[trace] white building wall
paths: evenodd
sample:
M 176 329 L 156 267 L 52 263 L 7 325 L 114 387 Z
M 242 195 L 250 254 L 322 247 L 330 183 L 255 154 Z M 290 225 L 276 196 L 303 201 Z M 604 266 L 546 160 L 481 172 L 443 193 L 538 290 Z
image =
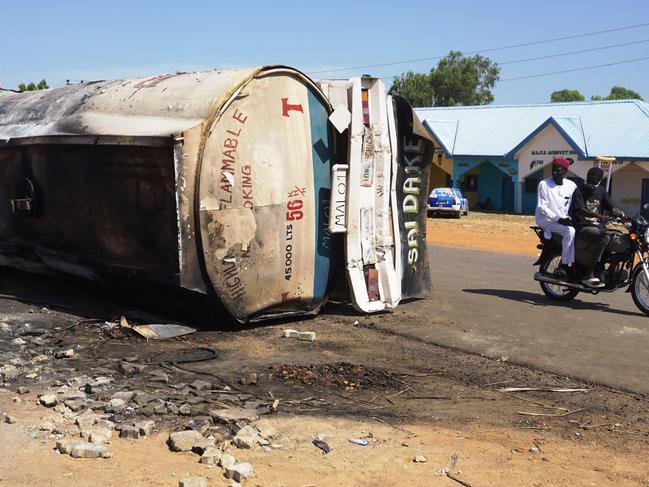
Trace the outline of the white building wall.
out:
M 634 215 L 638 214 L 640 210 L 642 191 L 642 179 L 649 179 L 649 162 L 637 162 L 632 163 L 621 169 L 613 173 L 612 184 L 612 191 L 611 195 L 615 205 L 629 215 Z

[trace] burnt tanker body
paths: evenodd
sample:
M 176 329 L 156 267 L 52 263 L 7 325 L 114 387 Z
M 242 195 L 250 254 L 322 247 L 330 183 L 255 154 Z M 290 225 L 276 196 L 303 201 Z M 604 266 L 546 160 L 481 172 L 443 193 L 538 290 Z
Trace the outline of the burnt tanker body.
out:
M 350 209 L 344 196 L 346 229 L 330 227 L 332 176 L 346 183 L 350 159 L 354 110 L 347 126 L 334 130 L 330 118 L 334 108 L 319 86 L 298 71 L 281 65 L 237 70 L 177 74 L 130 80 L 104 81 L 17 94 L 0 91 L 0 264 L 34 272 L 71 274 L 98 281 L 122 279 L 183 289 L 218 300 L 239 321 L 302 313 L 315 313 L 323 305 L 336 272 L 344 278 L 344 269 L 356 269 L 366 291 L 361 298 L 384 310 L 397 304 L 396 296 L 385 297 L 378 263 L 389 249 L 391 262 L 401 261 L 400 237 L 381 244 L 375 225 L 360 231 L 377 248 L 367 262 L 351 262 L 336 232 L 347 233 L 355 228 L 355 214 L 367 220 L 367 210 Z M 369 216 L 377 222 L 388 219 L 387 233 L 400 234 L 395 212 L 376 211 Z M 392 184 L 395 207 L 397 173 L 377 170 L 374 185 Z M 417 276 L 419 289 L 427 286 L 427 263 L 421 258 Z M 414 117 L 408 121 L 411 140 L 419 136 L 422 162 L 429 148 L 423 136 L 412 135 Z M 331 172 L 336 162 L 346 163 L 347 172 Z M 392 263 L 399 281 L 409 272 Z M 398 163 L 396 146 L 387 167 Z M 409 246 L 407 232 L 402 239 Z

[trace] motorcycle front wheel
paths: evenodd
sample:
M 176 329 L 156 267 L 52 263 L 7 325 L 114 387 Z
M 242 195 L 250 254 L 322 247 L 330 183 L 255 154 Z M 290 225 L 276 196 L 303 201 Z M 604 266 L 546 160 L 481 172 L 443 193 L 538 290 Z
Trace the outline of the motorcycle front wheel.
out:
M 540 286 L 545 295 L 554 300 L 559 301 L 569 301 L 579 294 L 578 290 L 573 289 L 554 284 L 541 281 Z M 558 269 L 561 259 L 561 254 L 552 254 L 542 261 L 540 265 L 540 272 L 549 275 L 553 275 Z
M 645 315 L 649 316 L 649 282 L 642 266 L 638 266 L 635 271 L 632 278 L 631 292 L 634 303 Z

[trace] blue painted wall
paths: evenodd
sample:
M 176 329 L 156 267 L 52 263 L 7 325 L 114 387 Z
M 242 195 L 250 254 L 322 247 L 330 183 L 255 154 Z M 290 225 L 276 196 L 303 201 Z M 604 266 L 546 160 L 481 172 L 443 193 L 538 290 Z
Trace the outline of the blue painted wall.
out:
M 522 213 L 527 214 L 534 214 L 536 206 L 537 201 L 537 197 L 536 192 L 528 192 L 530 193 L 524 191 L 522 198 Z M 535 179 L 539 182 L 543 177 L 543 172 L 538 172 L 527 178 L 529 180 Z

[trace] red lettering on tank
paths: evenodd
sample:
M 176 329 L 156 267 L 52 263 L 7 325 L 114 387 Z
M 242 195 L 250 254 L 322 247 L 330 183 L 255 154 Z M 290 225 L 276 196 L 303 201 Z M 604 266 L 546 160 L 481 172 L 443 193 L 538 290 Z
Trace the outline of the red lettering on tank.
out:
M 289 104 L 288 102 L 288 98 L 282 98 L 282 114 L 285 118 L 289 116 L 289 111 L 297 111 L 303 113 L 303 109 L 301 104 Z
M 236 139 L 230 138 L 226 138 L 224 142 L 224 147 L 230 149 L 236 149 L 236 148 L 238 144 L 238 140 Z
M 235 110 L 232 116 L 232 118 L 243 124 L 245 123 L 248 117 L 246 116 L 241 112 L 240 112 L 238 108 L 235 108 Z
M 243 207 L 252 209 L 254 205 L 253 202 L 253 181 L 252 170 L 251 166 L 246 164 L 241 167 L 241 172 L 242 176 L 241 183 L 242 191 Z
M 226 132 L 231 135 L 237 136 L 237 137 L 239 136 L 241 132 L 241 128 L 237 131 L 236 132 L 230 129 L 229 128 Z

